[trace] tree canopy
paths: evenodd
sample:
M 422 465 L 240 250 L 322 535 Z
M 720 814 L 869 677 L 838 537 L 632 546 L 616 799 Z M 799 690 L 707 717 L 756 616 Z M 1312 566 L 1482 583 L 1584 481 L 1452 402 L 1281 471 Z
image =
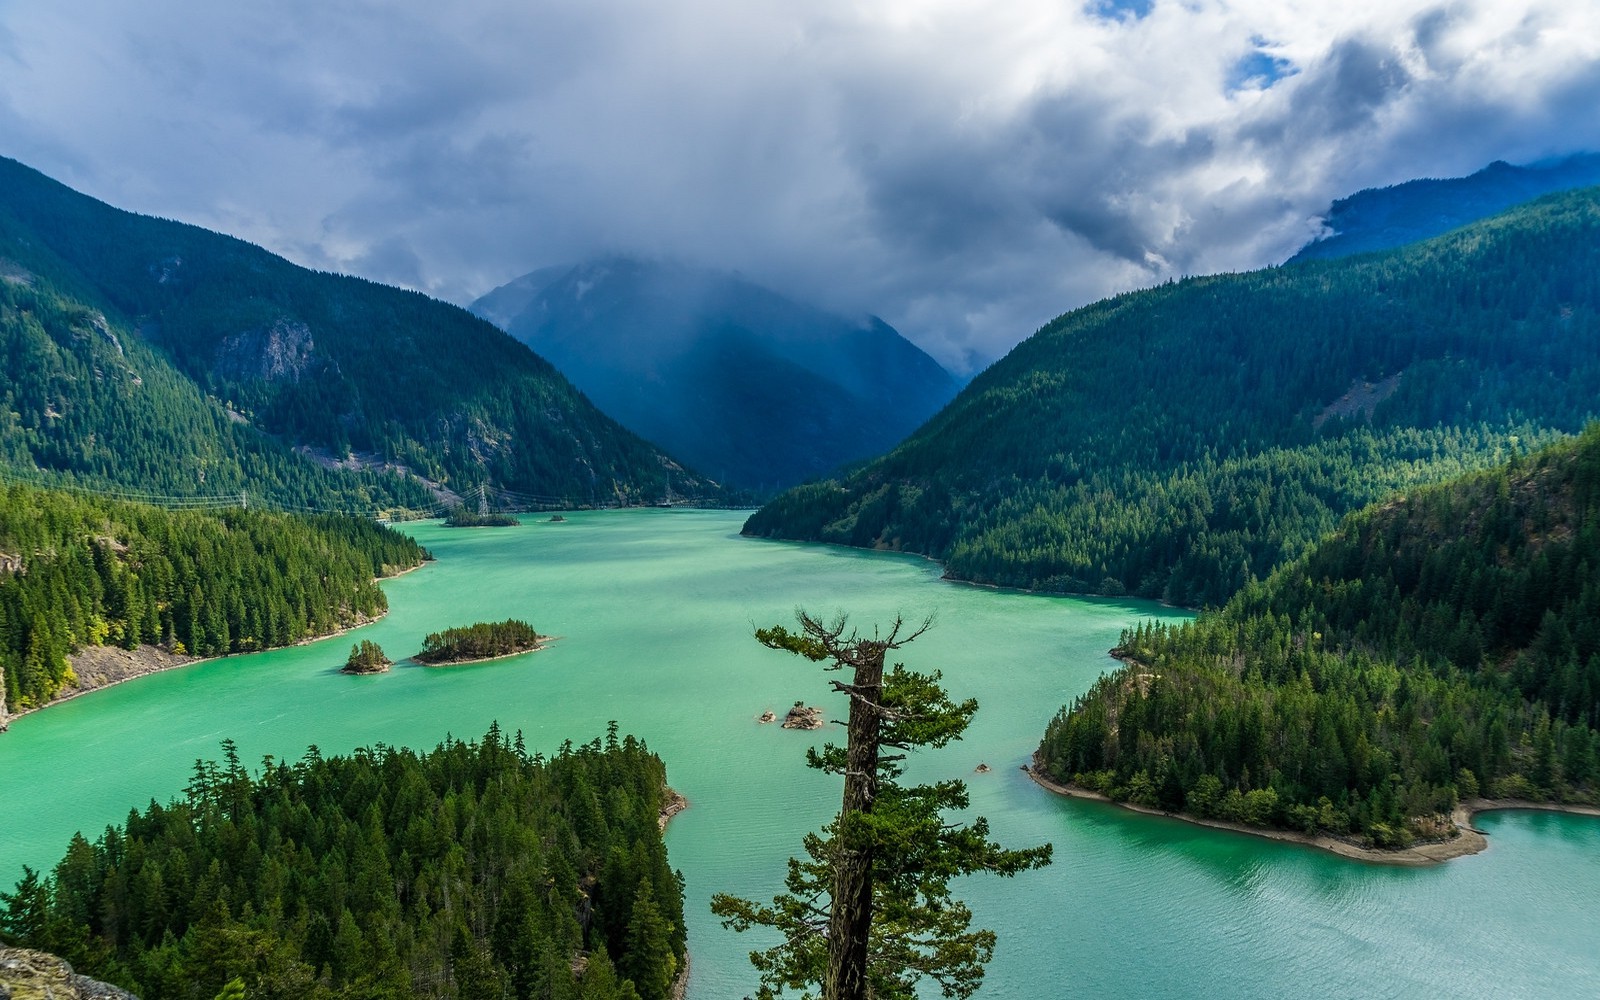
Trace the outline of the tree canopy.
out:
M 39 706 L 75 682 L 66 655 L 85 646 L 118 645 L 131 650 L 142 644 L 160 645 L 176 653 L 210 656 L 283 646 L 359 623 L 382 614 L 388 603 L 374 580 L 420 564 L 428 554 L 410 538 L 370 520 L 346 515 L 301 516 L 250 509 L 176 510 L 16 485 L 0 488 L 0 555 L 10 567 L 0 570 L 0 663 L 10 707 Z
M 1142 625 L 1126 632 L 1117 652 L 1129 662 L 1059 714 L 1046 731 L 1039 758 L 1047 773 L 1141 804 L 1260 825 L 1356 835 L 1386 847 L 1449 834 L 1451 807 L 1479 795 L 1583 804 L 1600 802 L 1600 467 L 1600 424 L 1576 439 L 1496 470 L 1408 493 L 1349 517 L 1335 534 L 1261 583 L 1248 586 L 1223 609 L 1182 626 Z
M 664 766 L 641 742 L 615 733 L 543 759 L 493 726 L 479 743 L 446 740 L 429 753 L 380 746 L 326 758 L 313 747 L 295 764 L 267 759 L 253 777 L 227 741 L 222 762 L 197 762 L 185 798 L 136 812 L 92 842 L 76 835 L 50 875 L 27 871 L 12 893 L 0 893 L 0 936 L 63 956 L 82 973 L 129 988 L 145 1000 L 205 1000 L 241 979 L 247 996 L 287 1000 L 415 998 L 551 1000 L 665 1000 L 684 957 L 681 879 L 669 866 L 657 820 L 666 795 Z

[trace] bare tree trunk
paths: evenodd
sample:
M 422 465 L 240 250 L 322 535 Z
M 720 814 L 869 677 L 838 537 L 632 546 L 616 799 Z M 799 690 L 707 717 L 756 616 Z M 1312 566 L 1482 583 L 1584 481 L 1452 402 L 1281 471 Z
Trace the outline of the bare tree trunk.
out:
M 823 985 L 823 1000 L 867 1000 L 868 990 L 866 973 L 870 932 L 873 915 L 873 848 L 870 838 L 863 838 L 852 828 L 857 815 L 871 812 L 877 792 L 881 715 L 880 707 L 886 643 L 862 643 L 864 656 L 854 659 L 854 679 L 846 688 L 851 697 L 847 733 L 847 765 L 842 806 L 836 837 L 837 850 L 828 933 L 829 958 L 827 975 Z

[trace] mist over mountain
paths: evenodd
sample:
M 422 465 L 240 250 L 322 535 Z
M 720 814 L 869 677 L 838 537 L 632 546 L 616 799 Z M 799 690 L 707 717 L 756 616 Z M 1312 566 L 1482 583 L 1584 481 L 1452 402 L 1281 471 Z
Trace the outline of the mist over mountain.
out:
M 1600 153 L 1583 153 L 1560 159 L 1519 166 L 1497 161 L 1469 176 L 1445 179 L 1418 179 L 1391 186 L 1363 190 L 1333 203 L 1326 218 L 1329 234 L 1302 247 L 1287 263 L 1334 258 L 1393 248 L 1442 234 L 1549 193 L 1600 184 Z
M 622 424 L 720 482 L 760 492 L 788 486 L 891 448 L 953 397 L 960 383 L 926 354 L 876 317 L 858 323 L 792 300 L 735 276 L 673 263 L 616 257 L 535 271 L 488 293 L 470 307 L 549 359 L 593 401 Z

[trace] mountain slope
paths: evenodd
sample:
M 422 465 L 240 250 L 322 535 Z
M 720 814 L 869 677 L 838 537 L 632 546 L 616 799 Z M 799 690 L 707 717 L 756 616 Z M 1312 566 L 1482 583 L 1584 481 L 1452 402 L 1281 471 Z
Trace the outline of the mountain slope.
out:
M 1302 247 L 1287 263 L 1292 264 L 1315 259 L 1329 259 L 1392 248 L 1431 238 L 1550 193 L 1600 184 L 1600 154 L 1579 154 L 1560 160 L 1519 167 L 1498 160 L 1468 177 L 1444 179 L 1420 179 L 1384 188 L 1367 189 L 1334 202 L 1325 221 L 1331 234 Z
M 1061 316 L 974 380 L 954 401 L 892 452 L 838 480 L 805 486 L 780 496 L 746 522 L 746 533 L 910 550 L 944 558 L 955 578 L 1055 590 L 1139 593 L 1185 604 L 1222 603 L 1252 576 L 1262 576 L 1332 529 L 1340 516 L 1395 489 L 1502 462 L 1514 451 L 1577 429 L 1600 408 L 1600 190 L 1554 196 L 1439 239 L 1379 255 L 1189 280 L 1114 298 Z
M 426 508 L 435 500 L 422 483 L 404 477 L 357 470 L 338 471 L 321 468 L 254 426 L 175 369 L 169 360 L 104 312 L 63 296 L 44 279 L 9 261 L 0 280 L 0 466 L 7 476 L 164 498 L 169 503 L 193 503 L 205 498 L 250 496 L 277 505 L 371 511 L 395 507 Z
M 913 429 L 956 393 L 957 381 L 928 356 L 876 318 L 862 325 L 800 304 L 735 277 L 678 265 L 612 258 L 567 268 L 549 268 L 526 275 L 484 296 L 471 306 L 560 367 L 584 393 L 626 426 L 721 480 L 758 491 L 789 485 L 883 451 Z
M 1125 634 L 1119 653 L 1129 662 L 1050 723 L 1038 759 L 1047 773 L 1147 805 L 1213 818 L 1361 836 L 1386 847 L 1446 832 L 1453 805 L 1478 796 L 1594 803 L 1600 798 L 1600 501 L 1600 424 L 1576 439 L 1499 469 L 1416 491 L 1351 516 L 1312 552 L 1238 595 L 1221 611 L 1180 627 L 1146 626 Z
M 601 414 L 544 360 L 466 311 L 413 293 L 354 278 L 308 271 L 242 241 L 178 223 L 124 213 L 72 191 L 13 161 L 0 159 L 0 255 L 9 271 L 105 317 L 107 327 L 124 346 L 136 336 L 159 348 L 186 378 L 285 445 L 306 447 L 340 460 L 354 452 L 370 464 L 399 463 L 438 482 L 465 487 L 481 483 L 573 502 L 597 502 L 658 497 L 670 479 L 681 494 L 716 490 Z

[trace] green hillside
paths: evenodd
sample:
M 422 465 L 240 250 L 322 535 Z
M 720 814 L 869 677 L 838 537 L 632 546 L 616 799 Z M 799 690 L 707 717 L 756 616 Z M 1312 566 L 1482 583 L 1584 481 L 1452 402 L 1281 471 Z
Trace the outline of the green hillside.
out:
M 247 773 L 230 741 L 222 763 L 198 761 L 184 799 L 130 813 L 124 825 L 109 827 L 93 842 L 76 835 L 52 874 L 26 873 L 13 892 L 0 894 L 0 938 L 59 954 L 84 973 L 130 988 L 145 1000 L 188 1000 L 226 995 L 281 1000 L 541 997 L 553 1000 L 666 1000 L 684 960 L 682 883 L 669 866 L 657 819 L 667 796 L 664 763 L 632 736 L 563 748 L 547 761 L 492 727 L 479 744 L 447 740 L 428 754 L 381 746 L 325 758 L 313 746 L 298 763 L 266 761 L 258 777 Z
M 373 580 L 420 564 L 426 554 L 413 540 L 367 519 L 343 515 L 300 516 L 256 510 L 170 511 L 144 505 L 13 486 L 0 488 L 0 668 L 4 673 L 0 713 L 44 704 L 77 683 L 66 655 L 85 646 L 157 644 L 177 653 L 209 656 L 282 646 L 368 620 L 386 610 L 386 598 Z
M 436 498 L 417 480 L 370 471 L 325 469 L 294 453 L 285 443 L 259 431 L 176 370 L 168 359 L 96 309 L 64 296 L 42 278 L 11 262 L 9 274 L 0 274 L 0 463 L 8 477 L 43 483 L 71 484 L 164 498 L 173 504 L 246 493 L 280 506 L 368 510 L 431 507 Z
M 1600 475 L 1600 424 L 1576 439 L 1505 467 L 1397 497 L 1347 518 L 1337 533 L 1263 582 L 1250 585 L 1223 609 L 1177 627 L 1146 625 L 1125 634 L 1118 653 L 1128 662 L 1050 723 L 1039 754 L 1045 772 L 1141 804 L 1222 819 L 1363 837 L 1389 847 L 1447 831 L 1450 808 L 1460 799 L 1488 796 L 1593 804 L 1600 800 Z
M 395 476 L 328 477 L 295 448 L 350 466 L 383 470 L 398 466 L 462 492 L 481 483 L 543 499 L 576 503 L 655 499 L 671 488 L 679 495 L 714 495 L 718 491 L 600 413 L 546 362 L 503 333 L 465 311 L 412 292 L 301 268 L 252 245 L 194 227 L 123 212 L 71 191 L 15 161 L 0 159 L 0 312 L 9 359 L 0 386 L 12 399 L 4 457 L 8 463 L 174 494 L 216 493 L 248 484 L 287 504 L 315 496 L 322 506 L 342 505 L 353 488 L 392 502 L 433 502 L 418 484 L 394 486 Z
M 1600 404 L 1600 188 L 1547 198 L 1431 241 L 1382 254 L 1187 280 L 1113 298 L 1058 318 L 975 379 L 953 402 L 892 452 L 833 480 L 802 486 L 774 500 L 746 523 L 750 534 L 909 550 L 944 558 L 954 578 L 1060 591 L 1134 593 L 1189 605 L 1220 604 L 1253 576 L 1262 576 L 1334 528 L 1340 516 L 1396 489 L 1498 464 L 1514 453 L 1578 430 Z

